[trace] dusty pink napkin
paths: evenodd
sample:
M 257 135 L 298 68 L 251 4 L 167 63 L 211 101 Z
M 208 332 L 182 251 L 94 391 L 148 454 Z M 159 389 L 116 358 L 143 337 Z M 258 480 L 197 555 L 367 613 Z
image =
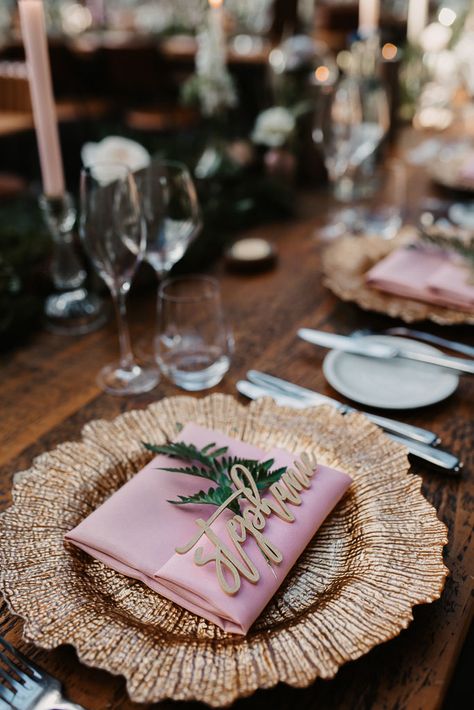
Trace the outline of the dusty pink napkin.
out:
M 401 248 L 390 253 L 387 257 L 376 264 L 366 275 L 366 283 L 374 288 L 401 296 L 456 309 L 470 311 L 474 310 L 474 286 L 468 283 L 469 273 L 468 267 L 454 261 L 440 253 L 410 248 Z
M 264 533 L 283 553 L 282 563 L 269 567 L 252 537 L 244 543 L 244 548 L 258 567 L 261 579 L 254 584 L 244 579 L 238 592 L 231 596 L 221 589 L 216 576 L 214 562 L 198 567 L 194 561 L 194 549 L 183 555 L 175 553 L 175 548 L 186 544 L 197 532 L 195 520 L 200 517 L 207 520 L 215 510 L 214 506 L 204 505 L 175 506 L 166 501 L 181 495 L 189 495 L 211 486 L 212 482 L 201 478 L 158 470 L 164 466 L 178 466 L 179 460 L 158 455 L 101 506 L 65 536 L 67 540 L 121 573 L 140 580 L 160 594 L 194 613 L 214 622 L 230 633 L 245 634 L 276 591 L 319 527 L 349 487 L 352 479 L 344 473 L 318 464 L 309 489 L 302 492 L 302 505 L 289 507 L 297 519 L 290 524 L 273 515 L 267 517 Z M 229 455 L 265 460 L 274 457 L 276 467 L 293 464 L 296 456 L 277 448 L 265 453 L 256 447 L 215 431 L 191 423 L 186 425 L 176 439 L 202 447 L 212 442 L 219 446 L 229 446 Z M 228 545 L 232 545 L 225 529 L 225 522 L 234 515 L 227 509 L 211 527 Z M 211 544 L 204 536 L 198 544 L 210 550 Z

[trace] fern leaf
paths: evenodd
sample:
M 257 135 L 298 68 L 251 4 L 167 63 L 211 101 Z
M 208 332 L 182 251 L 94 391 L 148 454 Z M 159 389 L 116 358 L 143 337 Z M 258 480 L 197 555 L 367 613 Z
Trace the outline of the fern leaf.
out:
M 168 502 L 175 505 L 198 504 L 204 504 L 213 505 L 217 507 L 221 505 L 234 493 L 230 487 L 222 487 L 214 488 L 210 487 L 207 491 L 202 490 L 197 493 L 190 496 L 178 496 L 178 500 L 169 500 Z M 239 507 L 237 501 L 235 500 L 229 504 L 230 509 L 237 513 L 239 512 Z
M 216 445 L 215 442 L 214 442 L 207 445 L 201 449 L 201 453 L 207 454 L 207 452 L 213 448 Z
M 201 477 L 212 481 L 217 482 L 213 471 L 206 468 L 191 465 L 186 467 L 160 467 L 159 471 L 160 470 L 166 471 L 174 473 L 179 473 Z
M 258 490 L 264 490 L 280 479 L 281 475 L 286 471 L 286 467 L 281 467 L 272 471 L 271 469 L 274 464 L 274 458 L 263 461 L 234 456 L 226 456 L 228 450 L 227 446 L 215 448 L 216 443 L 210 443 L 200 449 L 193 445 L 182 442 L 172 442 L 162 445 L 143 443 L 146 449 L 156 454 L 162 454 L 189 464 L 175 467 L 162 467 L 161 470 L 189 475 L 193 475 L 213 481 L 217 486 L 204 491 L 202 490 L 192 496 L 178 496 L 178 500 L 168 502 L 178 505 L 197 503 L 219 506 L 229 498 L 233 491 L 230 475 L 233 466 L 237 464 L 241 465 L 248 469 Z M 229 507 L 236 513 L 240 512 L 239 501 L 233 500 Z

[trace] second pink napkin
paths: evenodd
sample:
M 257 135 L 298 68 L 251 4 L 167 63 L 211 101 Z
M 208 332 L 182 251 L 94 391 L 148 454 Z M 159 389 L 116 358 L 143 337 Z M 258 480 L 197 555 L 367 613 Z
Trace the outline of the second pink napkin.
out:
M 470 312 L 474 310 L 474 286 L 468 282 L 469 274 L 468 266 L 453 261 L 440 253 L 411 248 L 402 248 L 392 252 L 369 271 L 366 276 L 366 281 L 368 285 L 380 290 L 400 296 L 438 305 Z

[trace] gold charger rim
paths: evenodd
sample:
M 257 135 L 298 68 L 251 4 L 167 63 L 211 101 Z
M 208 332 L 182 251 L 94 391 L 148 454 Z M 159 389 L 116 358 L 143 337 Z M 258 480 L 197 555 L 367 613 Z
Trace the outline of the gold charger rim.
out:
M 270 400 L 261 400 L 244 408 L 232 396 L 216 394 L 199 400 L 187 397 L 166 398 L 143 409 L 125 413 L 110 422 L 98 420 L 85 425 L 80 442 L 67 442 L 35 459 L 30 469 L 15 476 L 13 505 L 0 516 L 0 558 L 2 570 L 0 584 L 11 612 L 23 618 L 25 638 L 48 650 L 63 643 L 72 643 L 84 664 L 125 675 L 130 698 L 139 702 L 155 702 L 166 698 L 200 700 L 216 707 L 231 704 L 236 698 L 249 695 L 260 687 L 270 687 L 281 681 L 296 687 L 308 686 L 317 677 L 332 678 L 343 663 L 358 658 L 376 645 L 395 636 L 411 622 L 413 605 L 433 601 L 440 596 L 447 570 L 442 561 L 442 549 L 447 540 L 445 526 L 437 518 L 434 509 L 421 495 L 419 478 L 408 474 L 407 453 L 359 413 L 346 416 L 327 406 L 298 411 L 278 407 Z M 426 549 L 417 551 L 429 563 L 421 581 L 414 575 L 403 599 L 396 599 L 392 587 L 389 596 L 398 614 L 374 618 L 375 627 L 367 626 L 362 634 L 357 631 L 358 619 L 351 640 L 319 638 L 318 633 L 328 634 L 323 610 L 305 609 L 288 622 L 285 618 L 273 628 L 258 625 L 265 611 L 247 637 L 237 639 L 214 631 L 217 627 L 186 612 L 177 618 L 193 619 L 204 649 L 194 640 L 176 648 L 180 653 L 173 654 L 173 647 L 161 650 L 157 635 L 150 648 L 167 668 L 179 656 L 183 672 L 166 684 L 151 682 L 142 664 L 133 656 L 134 663 L 110 655 L 110 638 L 104 654 L 104 640 L 92 645 L 78 624 L 66 633 L 63 627 L 48 627 L 44 617 L 38 622 L 38 600 L 28 596 L 28 581 L 24 565 L 32 564 L 21 536 L 18 544 L 18 533 L 25 533 L 25 502 L 30 500 L 30 522 L 42 476 L 52 475 L 76 454 L 83 455 L 88 442 L 95 441 L 113 448 L 117 466 L 136 449 L 127 442 L 159 419 L 164 432 L 174 419 L 192 413 L 200 420 L 230 433 L 238 421 L 243 439 L 261 443 L 271 441 L 277 426 L 278 442 L 293 441 L 298 430 L 299 444 L 314 437 L 313 431 L 325 432 L 340 442 L 337 433 L 342 426 L 346 444 L 359 442 L 379 454 L 402 492 L 401 505 L 408 495 L 419 514 L 421 538 L 426 542 Z M 321 551 L 334 530 L 345 524 L 343 514 L 335 512 L 320 530 L 294 569 L 319 546 L 320 563 L 326 560 Z M 212 679 L 188 675 L 196 663 L 194 656 L 200 650 L 202 662 L 219 662 Z M 318 442 L 326 463 L 343 467 L 344 462 L 330 443 Z M 353 450 L 353 472 L 359 482 L 364 480 L 359 468 L 365 465 L 364 452 Z M 123 619 L 114 619 L 113 637 L 117 640 L 119 632 L 130 633 L 130 623 L 123 628 Z M 119 576 L 123 593 L 141 583 Z M 299 664 L 289 658 L 288 648 L 304 653 Z M 230 655 L 229 648 L 234 651 L 230 674 L 221 672 Z M 319 650 L 320 656 L 309 662 L 305 649 Z M 118 573 L 109 572 L 98 564 L 106 583 Z M 344 618 L 345 608 L 337 606 L 338 598 L 329 600 Z M 76 591 L 68 603 L 79 604 L 81 600 Z M 65 559 L 64 549 L 53 545 L 52 549 Z M 146 634 L 135 633 L 145 649 Z M 297 590 L 299 582 L 291 572 L 292 583 Z M 283 584 L 275 598 L 280 595 L 284 606 Z M 246 658 L 256 667 L 247 670 Z M 140 586 L 139 599 L 147 594 Z M 96 617 L 102 608 L 98 602 L 95 611 Z M 336 622 L 332 634 L 340 633 Z M 354 585 L 354 594 L 361 591 Z

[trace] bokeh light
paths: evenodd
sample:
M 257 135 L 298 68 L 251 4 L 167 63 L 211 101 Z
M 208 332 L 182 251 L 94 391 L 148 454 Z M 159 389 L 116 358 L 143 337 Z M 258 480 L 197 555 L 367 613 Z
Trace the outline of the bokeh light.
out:
M 455 11 L 452 8 L 444 7 L 440 9 L 438 16 L 438 20 L 442 25 L 446 27 L 450 27 L 455 21 L 457 16 Z
M 320 83 L 326 83 L 330 76 L 330 72 L 328 67 L 324 65 L 321 65 L 316 68 L 315 72 L 315 76 L 316 80 Z
M 396 46 L 392 43 L 387 43 L 383 45 L 381 52 L 383 59 L 389 61 L 393 61 L 397 56 L 398 50 Z

